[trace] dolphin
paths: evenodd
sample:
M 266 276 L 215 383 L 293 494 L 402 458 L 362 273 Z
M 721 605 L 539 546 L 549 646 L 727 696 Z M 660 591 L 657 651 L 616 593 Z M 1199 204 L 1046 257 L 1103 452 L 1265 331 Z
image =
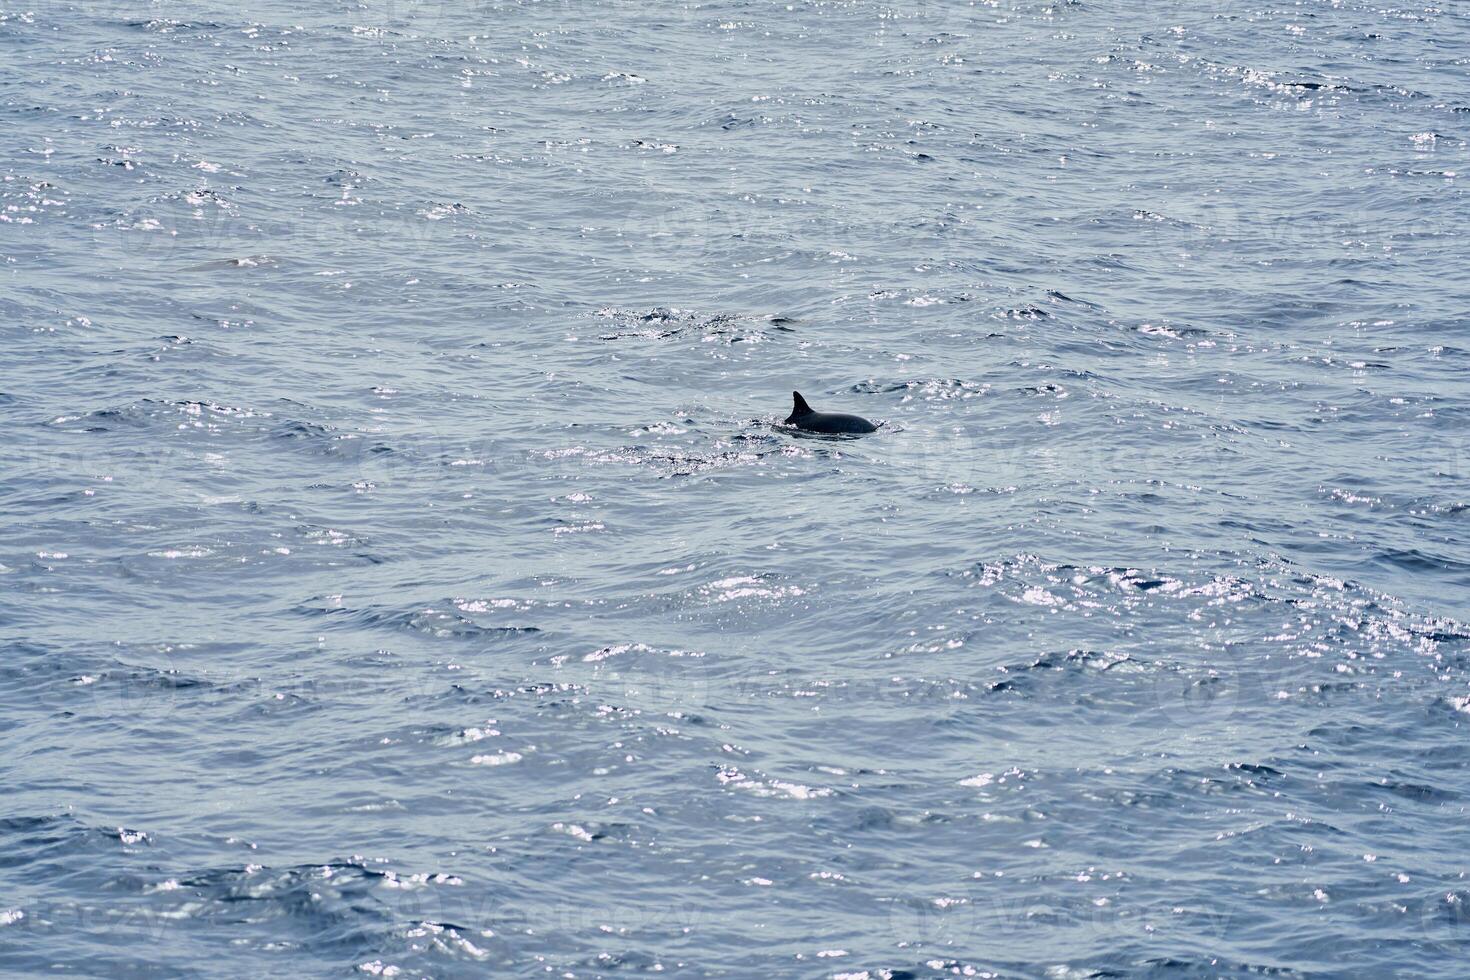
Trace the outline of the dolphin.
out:
M 807 431 L 836 434 L 840 433 L 853 434 L 871 433 L 876 431 L 877 427 L 869 421 L 858 416 L 847 414 L 817 412 L 811 409 L 799 392 L 792 391 L 794 403 L 792 414 L 784 422 Z

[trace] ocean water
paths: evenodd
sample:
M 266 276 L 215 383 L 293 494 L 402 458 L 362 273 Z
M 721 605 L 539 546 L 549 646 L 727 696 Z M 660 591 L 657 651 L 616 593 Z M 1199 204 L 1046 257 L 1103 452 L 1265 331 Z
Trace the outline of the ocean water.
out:
M 862 0 L 161 2 L 0 1 L 0 974 L 105 977 L 387 976 L 724 977 L 1463 976 L 1470 972 L 1470 200 L 1470 8 L 1462 3 Z M 882 423 L 862 439 L 818 438 L 784 428 L 792 394 Z

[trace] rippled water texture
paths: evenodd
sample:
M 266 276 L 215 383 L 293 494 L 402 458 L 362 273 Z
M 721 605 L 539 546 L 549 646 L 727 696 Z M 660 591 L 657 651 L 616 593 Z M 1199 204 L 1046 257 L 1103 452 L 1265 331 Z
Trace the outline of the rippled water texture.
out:
M 121 977 L 380 976 L 1465 976 L 1470 967 L 1470 442 L 1469 8 L 1461 3 L 910 0 L 244 3 L 0 2 L 0 914 L 0 973 Z M 862 439 L 807 437 L 782 426 L 796 388 L 815 406 L 881 422 Z

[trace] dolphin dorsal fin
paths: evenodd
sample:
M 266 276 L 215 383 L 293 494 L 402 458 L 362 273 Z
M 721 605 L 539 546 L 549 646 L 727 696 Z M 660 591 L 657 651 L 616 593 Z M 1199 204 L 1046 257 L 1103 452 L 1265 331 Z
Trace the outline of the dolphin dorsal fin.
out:
M 809 414 L 813 411 L 799 392 L 793 391 L 793 416 L 799 416 Z

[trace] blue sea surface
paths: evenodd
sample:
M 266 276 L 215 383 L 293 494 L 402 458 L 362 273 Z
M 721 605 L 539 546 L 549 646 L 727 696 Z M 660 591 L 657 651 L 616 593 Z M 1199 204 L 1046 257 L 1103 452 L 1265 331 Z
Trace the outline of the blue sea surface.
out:
M 0 975 L 129 978 L 390 977 L 1466 977 L 1470 958 L 1470 3 L 1366 0 L 323 0 L 0 0 Z M 785 427 L 795 389 L 816 407 L 880 422 L 872 436 L 826 438 Z

